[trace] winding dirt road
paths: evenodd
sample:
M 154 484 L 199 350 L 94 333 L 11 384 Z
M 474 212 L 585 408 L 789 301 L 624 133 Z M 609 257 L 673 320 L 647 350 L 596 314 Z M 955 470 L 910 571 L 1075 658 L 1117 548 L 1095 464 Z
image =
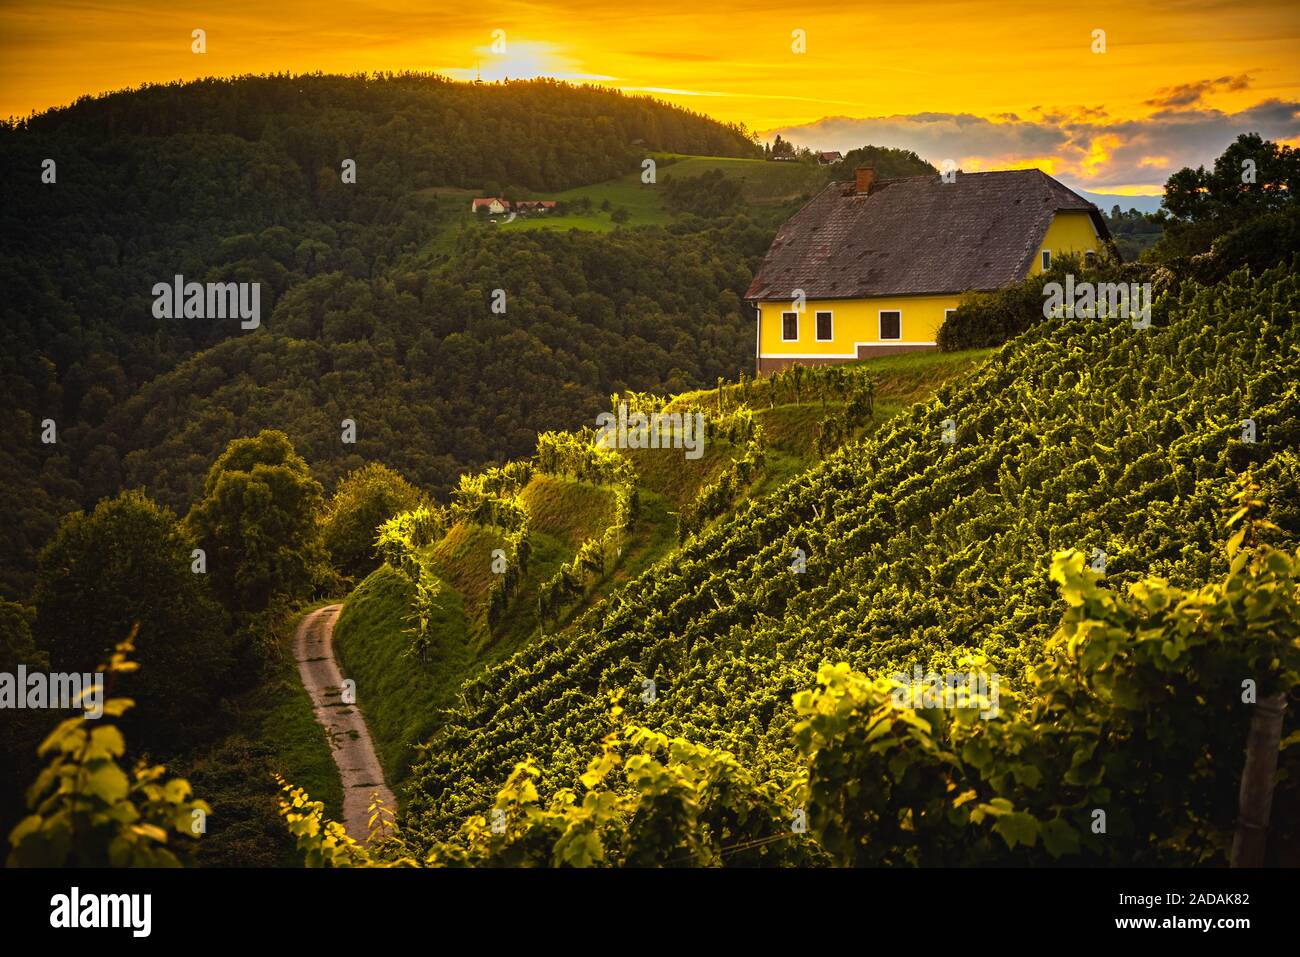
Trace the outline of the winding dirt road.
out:
M 385 783 L 383 772 L 362 714 L 355 705 L 344 704 L 341 699 L 342 677 L 334 656 L 331 632 L 343 605 L 334 604 L 307 614 L 299 624 L 294 636 L 294 652 L 303 684 L 311 698 L 317 719 L 326 731 L 341 778 L 344 791 L 343 822 L 350 837 L 364 844 L 368 839 L 367 811 L 372 795 L 377 792 L 389 809 L 397 810 L 394 795 Z

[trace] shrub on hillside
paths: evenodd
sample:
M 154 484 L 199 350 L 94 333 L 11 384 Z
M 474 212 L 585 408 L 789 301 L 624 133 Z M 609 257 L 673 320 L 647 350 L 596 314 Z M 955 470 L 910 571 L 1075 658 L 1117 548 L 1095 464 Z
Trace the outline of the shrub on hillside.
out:
M 380 463 L 374 462 L 353 471 L 342 479 L 327 507 L 321 523 L 323 542 L 334 567 L 340 574 L 359 582 L 383 561 L 377 547 L 378 527 L 397 514 L 415 509 L 424 503 L 424 496 L 398 472 Z
M 950 351 L 997 346 L 1017 336 L 1044 318 L 1045 286 L 1052 282 L 1065 284 L 1067 275 L 1072 275 L 1076 283 L 1086 280 L 1095 283 L 1142 283 L 1156 279 L 1156 267 L 1143 263 L 1121 263 L 1106 259 L 1093 266 L 1085 266 L 1081 258 L 1074 256 L 1062 256 L 1057 258 L 1048 272 L 1028 277 L 1018 284 L 993 292 L 974 292 L 963 295 L 956 310 L 948 315 L 935 338 L 940 350 Z
M 1230 230 L 1214 239 L 1208 252 L 1192 257 L 1188 270 L 1199 282 L 1209 283 L 1221 281 L 1233 272 L 1244 267 L 1257 274 L 1279 263 L 1293 263 L 1300 254 L 1300 205 L 1293 204 L 1287 208 L 1260 216 Z

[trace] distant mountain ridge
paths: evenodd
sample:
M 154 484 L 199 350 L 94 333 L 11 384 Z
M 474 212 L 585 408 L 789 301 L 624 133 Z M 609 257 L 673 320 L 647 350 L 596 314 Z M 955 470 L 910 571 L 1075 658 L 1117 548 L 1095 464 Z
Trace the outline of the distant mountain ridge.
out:
M 1147 213 L 1153 213 L 1159 210 L 1163 200 L 1163 196 L 1137 196 L 1101 193 L 1097 193 L 1081 189 L 1075 186 L 1069 186 L 1074 192 L 1098 206 L 1103 213 L 1109 214 L 1114 206 L 1118 205 L 1123 212 L 1127 212 L 1131 209 L 1136 209 L 1140 212 Z

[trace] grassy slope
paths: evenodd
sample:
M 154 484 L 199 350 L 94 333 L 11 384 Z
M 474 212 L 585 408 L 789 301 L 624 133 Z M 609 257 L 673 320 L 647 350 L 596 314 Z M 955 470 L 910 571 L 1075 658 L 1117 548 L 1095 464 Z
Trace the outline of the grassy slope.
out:
M 532 553 L 528 575 L 502 626 L 490 636 L 481 620 L 490 575 L 490 553 L 501 541 L 493 530 L 456 526 L 430 553 L 445 586 L 444 616 L 433 624 L 435 649 L 424 663 L 405 656 L 409 585 L 388 567 L 375 572 L 350 596 L 335 631 L 336 648 L 346 675 L 357 680 L 359 699 L 391 785 L 405 781 L 416 747 L 439 727 L 447 709 L 457 706 L 462 683 L 526 646 L 537 635 L 536 588 L 570 558 L 584 538 L 600 534 L 612 518 L 612 493 L 600 486 L 535 475 L 522 494 L 532 519 Z M 718 474 L 738 451 L 723 441 L 707 442 L 705 455 L 697 460 L 645 450 L 627 450 L 640 474 L 640 513 L 620 559 L 552 631 L 562 631 L 586 611 L 678 548 L 675 511 Z M 774 403 L 761 382 L 752 387 L 768 444 L 769 469 L 751 490 L 750 498 L 766 493 L 819 461 L 811 443 L 824 410 L 819 402 Z M 867 429 L 878 428 L 900 409 L 981 362 L 992 350 L 950 354 L 916 353 L 861 363 L 877 380 L 877 415 Z M 680 397 L 699 400 L 712 392 Z
M 584 482 L 571 482 L 540 474 L 533 477 L 521 495 L 534 526 L 545 531 L 571 549 L 575 549 L 586 539 L 599 536 L 612 521 L 614 514 L 614 496 L 611 490 Z
M 491 583 L 491 550 L 502 544 L 499 534 L 491 530 L 457 525 L 431 551 L 432 565 L 441 572 L 443 612 L 430 625 L 435 641 L 425 661 L 407 656 L 406 621 L 411 601 L 411 587 L 402 576 L 385 566 L 372 573 L 350 597 L 335 629 L 336 649 L 345 674 L 357 681 L 359 700 L 390 784 L 400 783 L 414 755 L 415 745 L 428 738 L 440 711 L 453 705 L 462 682 L 487 663 L 498 661 L 517 650 L 535 628 L 534 606 L 538 581 L 550 576 L 586 537 L 600 533 L 612 517 L 612 492 L 597 486 L 536 476 L 523 492 L 534 526 L 530 572 L 509 622 L 493 636 L 488 634 L 482 620 L 487 589 Z
M 575 228 L 603 233 L 619 226 L 609 216 L 614 208 L 626 208 L 630 216 L 624 225 L 667 225 L 675 217 L 662 203 L 662 185 L 666 177 L 693 177 L 715 169 L 742 182 L 742 197 L 752 212 L 798 202 L 821 187 L 826 182 L 827 170 L 806 164 L 768 162 L 763 160 L 666 154 L 650 154 L 658 160 L 657 184 L 642 184 L 640 168 L 615 179 L 558 192 L 531 194 L 526 198 L 553 200 L 566 203 L 588 198 L 592 204 L 591 211 L 516 218 L 508 223 L 509 214 L 492 217 L 494 225 L 470 212 L 471 200 L 484 194 L 482 190 L 432 186 L 414 193 L 416 205 L 437 223 L 439 231 L 433 247 L 440 251 L 450 251 L 456 231 L 462 228 L 490 228 L 520 230 Z M 600 209 L 608 201 L 610 210 Z
M 762 160 L 656 154 L 660 162 L 656 185 L 642 184 L 640 169 L 613 180 L 530 198 L 558 200 L 563 203 L 585 198 L 591 200 L 591 212 L 521 218 L 507 224 L 504 217 L 497 217 L 497 229 L 561 229 L 576 228 L 605 232 L 618 226 L 610 217 L 612 209 L 626 208 L 630 216 L 625 225 L 664 225 L 672 221 L 673 215 L 662 203 L 662 185 L 666 177 L 692 177 L 716 169 L 742 182 L 742 195 L 746 204 L 752 207 L 775 206 L 795 201 L 819 188 L 825 182 L 826 172 L 818 167 L 802 164 L 766 162 Z M 600 208 L 605 201 L 611 205 L 608 212 Z
M 463 603 L 465 620 L 474 621 L 480 618 L 486 606 L 488 591 L 493 581 L 492 564 L 492 551 L 505 546 L 503 535 L 498 530 L 457 523 L 446 536 L 432 547 L 428 556 L 433 569 L 445 583 L 458 593 Z
M 385 565 L 370 575 L 350 596 L 335 628 L 335 651 L 344 674 L 357 682 L 358 701 L 390 786 L 398 782 L 412 759 L 415 744 L 426 738 L 438 710 L 451 706 L 457 685 L 448 679 L 453 675 L 463 674 L 473 658 L 462 635 L 469 630 L 459 593 L 448 587 L 442 595 L 442 615 L 431 625 L 434 638 L 431 651 L 424 661 L 406 655 L 405 619 L 411 604 L 411 587 L 404 577 Z

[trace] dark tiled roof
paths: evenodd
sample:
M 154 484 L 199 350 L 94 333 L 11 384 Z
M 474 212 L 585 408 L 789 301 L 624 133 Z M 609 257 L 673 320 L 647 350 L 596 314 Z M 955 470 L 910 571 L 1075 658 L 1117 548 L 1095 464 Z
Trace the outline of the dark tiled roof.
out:
M 1037 169 L 956 174 L 955 182 L 943 183 L 939 174 L 878 182 L 868 195 L 854 194 L 853 183 L 831 183 L 781 227 L 746 295 L 748 299 L 791 299 L 794 289 L 802 289 L 809 299 L 957 293 L 1000 288 L 1024 278 L 1057 210 L 1088 211 L 1103 241 L 1110 239 L 1098 208 Z

